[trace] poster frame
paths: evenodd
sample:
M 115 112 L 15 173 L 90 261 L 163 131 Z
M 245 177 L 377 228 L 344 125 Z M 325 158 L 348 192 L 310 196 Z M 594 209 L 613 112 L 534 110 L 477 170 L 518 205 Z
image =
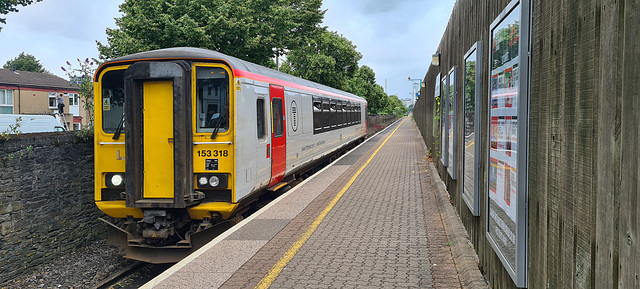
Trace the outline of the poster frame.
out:
M 441 109 L 440 116 L 441 114 L 440 123 L 441 147 L 441 160 L 444 167 L 449 167 L 448 148 L 449 142 L 448 131 L 447 126 L 448 128 L 448 112 L 447 108 L 448 104 L 448 97 L 444 94 L 442 92 L 447 90 L 443 89 L 448 81 L 448 75 L 444 75 L 444 77 L 440 79 L 440 88 L 441 96 L 440 100 L 441 104 Z
M 485 234 L 487 239 L 517 287 L 522 288 L 527 287 L 527 264 L 528 254 L 527 250 L 528 226 L 528 143 L 529 107 L 530 97 L 529 93 L 530 83 L 530 75 L 531 11 L 531 0 L 512 0 L 493 22 L 490 26 L 488 47 L 492 48 L 494 30 L 517 8 L 520 12 L 520 25 L 518 51 L 520 59 L 519 64 L 519 78 L 517 115 L 518 119 L 517 134 L 518 145 L 517 150 L 517 182 L 516 203 L 515 262 L 512 266 L 499 245 L 497 240 L 491 236 L 490 216 L 491 212 L 490 182 L 491 120 L 491 89 L 492 81 L 488 81 L 488 104 L 487 127 L 487 159 L 485 164 L 487 169 L 486 199 L 486 219 Z M 489 50 L 489 60 L 488 79 L 491 80 L 493 56 Z
M 481 165 L 482 167 L 481 156 L 482 148 L 481 144 L 482 118 L 482 89 L 483 45 L 483 41 L 478 41 L 468 50 L 464 57 L 463 81 L 467 79 L 467 59 L 475 54 L 476 60 L 475 87 L 475 92 L 474 103 L 475 107 L 474 124 L 474 149 L 473 147 L 474 160 L 474 164 L 467 164 L 466 160 L 467 149 L 466 140 L 464 144 L 462 163 L 462 196 L 473 216 L 480 216 Z M 473 166 L 473 188 L 472 197 L 468 198 L 465 194 L 465 173 L 467 165 Z M 466 114 L 466 84 L 463 82 L 463 93 L 462 93 L 465 105 L 463 106 Z M 464 126 L 464 131 L 466 131 L 466 126 Z
M 433 125 L 433 135 L 437 135 L 437 134 L 439 127 L 439 122 L 440 121 L 436 122 L 436 117 L 438 109 L 438 108 L 435 104 L 435 99 L 437 99 L 440 95 L 440 90 L 441 92 L 440 85 L 440 81 L 441 75 L 439 72 L 436 77 L 436 83 L 434 91 L 434 97 L 433 114 L 434 118 Z M 439 119 L 439 114 L 438 117 Z
M 449 166 L 447 168 L 449 175 L 453 180 L 457 180 L 457 156 L 458 152 L 457 139 L 458 131 L 457 127 L 458 107 L 457 105 L 458 101 L 457 91 L 458 77 L 458 66 L 453 66 L 449 71 L 447 78 L 446 87 L 447 109 L 447 113 L 449 113 L 449 106 L 452 106 L 451 113 L 452 113 L 451 117 L 447 116 L 447 123 L 446 128 L 451 127 L 450 136 L 448 136 L 448 140 L 449 140 L 446 153 L 449 159 L 448 162 Z M 452 154 L 448 154 L 450 150 Z M 452 79 L 454 83 L 451 83 Z

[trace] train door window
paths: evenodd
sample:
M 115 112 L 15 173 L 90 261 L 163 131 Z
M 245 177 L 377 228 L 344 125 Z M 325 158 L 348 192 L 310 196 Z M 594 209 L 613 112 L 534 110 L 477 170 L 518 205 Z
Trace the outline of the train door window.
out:
M 284 132 L 283 111 L 282 107 L 283 109 L 282 99 L 280 98 L 273 98 L 272 101 L 272 116 L 273 134 L 275 138 L 283 136 Z
M 101 92 L 102 118 L 102 128 L 105 133 L 115 133 L 117 129 L 124 117 L 124 69 L 120 69 L 118 70 L 110 70 L 104 73 L 101 78 L 102 88 Z
M 265 104 L 265 100 L 261 98 L 258 98 L 256 102 L 257 116 L 257 138 L 260 139 L 264 139 L 266 136 L 266 121 Z
M 314 97 L 313 98 L 313 114 L 314 132 L 318 132 L 318 131 L 322 130 L 322 103 L 320 98 Z
M 212 132 L 217 128 L 219 133 L 225 133 L 229 128 L 229 77 L 227 73 L 223 68 L 217 67 L 196 67 L 196 98 L 197 124 L 196 132 Z

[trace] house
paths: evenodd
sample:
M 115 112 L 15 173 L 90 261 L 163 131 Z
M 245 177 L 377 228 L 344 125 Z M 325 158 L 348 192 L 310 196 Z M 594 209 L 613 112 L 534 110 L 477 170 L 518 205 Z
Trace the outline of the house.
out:
M 64 118 L 67 124 L 68 130 L 78 130 L 87 125 L 88 119 L 87 113 L 84 109 L 84 104 L 79 95 L 77 86 L 72 86 L 69 81 L 52 74 L 5 69 L 0 69 L 0 114 L 38 114 L 53 115 L 57 110 L 57 96 L 62 95 L 64 99 Z

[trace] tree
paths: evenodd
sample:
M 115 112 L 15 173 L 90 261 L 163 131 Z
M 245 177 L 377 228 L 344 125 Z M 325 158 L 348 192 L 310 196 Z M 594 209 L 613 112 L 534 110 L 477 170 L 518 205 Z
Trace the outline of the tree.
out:
M 269 65 L 277 54 L 296 48 L 315 32 L 324 17 L 324 11 L 320 10 L 322 0 L 176 0 L 172 1 L 158 0 L 129 0 L 119 6 L 124 16 L 116 19 L 116 24 L 119 28 L 106 30 L 108 44 L 97 43 L 101 59 L 108 59 L 139 52 L 162 48 L 188 46 L 204 48 L 214 50 L 262 65 Z
M 363 57 L 355 48 L 351 41 L 339 34 L 322 29 L 315 38 L 310 38 L 308 43 L 298 49 L 291 50 L 287 57 L 287 62 L 282 71 L 309 80 L 313 81 L 338 89 L 344 89 L 346 83 L 346 79 L 353 77 L 358 69 L 358 61 Z
M 386 110 L 388 101 L 387 96 L 382 87 L 376 83 L 374 71 L 369 67 L 363 64 L 357 71 L 352 78 L 348 79 L 344 88 L 347 91 L 365 98 L 368 103 L 368 111 L 372 114 L 382 114 L 387 113 Z
M 32 0 L 0 0 L 0 15 L 5 15 L 11 12 L 16 12 L 20 11 L 16 8 L 18 5 L 25 6 L 32 4 L 34 1 Z M 0 18 L 0 23 L 5 24 L 6 24 L 6 18 Z M 43 0 L 34 0 L 36 1 L 34 2 L 39 2 Z M 0 32 L 2 29 L 2 27 L 0 27 Z
M 395 95 L 389 95 L 388 97 L 387 112 L 391 114 L 394 114 L 396 117 L 400 117 L 405 115 L 408 111 L 408 109 L 399 98 Z
M 42 73 L 50 73 L 42 65 L 39 60 L 36 59 L 35 56 L 21 52 L 17 57 L 8 61 L 4 64 L 3 68 L 8 69 L 12 69 L 24 71 L 28 71 Z
M 88 130 L 93 130 L 94 118 L 93 112 L 94 110 L 94 89 L 92 76 L 94 75 L 98 65 L 98 62 L 95 58 L 90 61 L 88 57 L 83 61 L 77 59 L 80 68 L 73 68 L 72 64 L 68 61 L 66 63 L 68 68 L 61 67 L 61 68 L 71 80 L 72 84 L 78 86 L 78 91 L 81 99 L 82 99 L 84 108 L 87 113 L 88 119 Z

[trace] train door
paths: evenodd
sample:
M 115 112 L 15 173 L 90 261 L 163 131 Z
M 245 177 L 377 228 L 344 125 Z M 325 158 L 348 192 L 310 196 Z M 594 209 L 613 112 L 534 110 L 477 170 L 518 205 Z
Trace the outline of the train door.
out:
M 126 174 L 126 207 L 155 208 L 183 208 L 191 204 L 189 194 L 193 191 L 192 172 L 192 155 L 186 152 L 192 152 L 191 105 L 189 74 L 190 66 L 183 62 L 138 62 L 130 66 L 124 73 L 124 85 L 125 91 L 123 121 L 117 131 L 124 129 L 126 158 L 125 162 Z
M 143 121 L 143 164 L 145 172 L 143 183 L 143 199 L 154 198 L 173 199 L 174 195 L 174 177 L 173 142 L 173 99 L 173 81 L 145 81 L 143 84 L 143 109 L 142 113 Z
M 271 139 L 271 144 L 272 148 L 271 153 L 271 177 L 269 187 L 276 185 L 283 179 L 286 167 L 286 145 L 285 120 L 286 122 L 284 104 L 284 88 L 280 86 L 270 85 L 271 115 Z

